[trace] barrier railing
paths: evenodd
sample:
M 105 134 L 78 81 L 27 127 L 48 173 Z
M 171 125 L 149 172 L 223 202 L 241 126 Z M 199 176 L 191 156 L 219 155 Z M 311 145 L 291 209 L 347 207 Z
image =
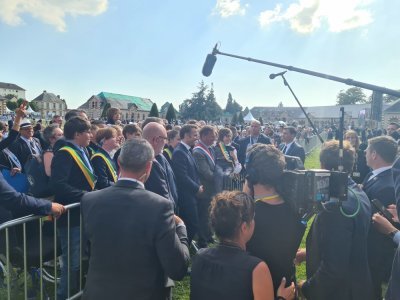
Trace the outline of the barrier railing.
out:
M 49 293 L 45 288 L 44 280 L 49 283 L 54 287 L 54 299 L 57 299 L 57 289 L 59 282 L 58 274 L 60 273 L 59 257 L 61 253 L 57 237 L 57 219 L 52 222 L 46 221 L 47 217 L 30 215 L 0 224 L 0 235 L 5 234 L 5 253 L 0 253 L 0 298 L 9 300 L 13 299 L 37 299 L 37 294 L 39 291 L 39 299 L 49 299 Z M 79 277 L 79 290 L 72 295 L 70 289 L 70 268 L 67 266 L 67 299 L 76 299 L 82 295 L 83 276 L 82 269 L 82 259 L 83 255 L 82 238 L 82 218 L 80 218 L 79 230 L 80 234 L 80 251 L 79 264 L 80 268 Z M 80 210 L 80 203 L 75 203 L 66 206 L 67 228 L 67 263 L 69 267 L 71 261 L 70 244 L 70 214 L 73 209 Z M 12 274 L 18 271 L 17 282 L 21 274 L 23 275 L 23 296 L 14 296 L 15 292 L 21 292 L 12 290 L 12 285 L 14 280 Z M 15 235 L 16 245 L 10 245 L 10 235 Z M 28 270 L 31 276 L 31 286 L 28 286 Z M 22 248 L 22 253 L 17 252 L 12 253 L 14 250 Z M 2 289 L 1 283 L 4 278 L 5 285 Z M 1 295 L 6 294 L 6 299 Z M 23 227 L 21 232 L 19 227 Z

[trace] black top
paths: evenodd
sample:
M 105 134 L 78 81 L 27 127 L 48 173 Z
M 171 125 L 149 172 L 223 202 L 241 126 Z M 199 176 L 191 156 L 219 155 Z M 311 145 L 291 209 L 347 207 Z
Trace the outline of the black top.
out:
M 261 261 L 260 259 L 250 255 L 238 247 L 225 245 L 221 244 L 214 248 L 201 249 L 193 259 L 192 263 L 191 280 L 191 292 L 190 299 L 194 300 L 198 299 L 217 300 L 226 299 L 233 300 L 237 299 L 240 300 L 253 299 L 252 280 L 252 273 L 254 269 Z
M 247 245 L 247 249 L 250 254 L 260 258 L 268 265 L 272 278 L 275 292 L 280 284 L 283 276 L 287 279 L 287 287 L 295 278 L 295 269 L 293 261 L 300 244 L 303 235 L 306 227 L 300 223 L 299 217 L 292 213 L 289 204 L 285 203 L 277 205 L 272 205 L 258 200 L 255 205 L 255 229 L 252 238 Z

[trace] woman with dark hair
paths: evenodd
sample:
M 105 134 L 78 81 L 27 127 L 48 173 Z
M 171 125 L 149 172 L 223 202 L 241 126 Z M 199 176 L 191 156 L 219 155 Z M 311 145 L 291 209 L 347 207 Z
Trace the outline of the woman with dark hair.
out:
M 367 145 L 363 143 L 361 145 L 357 132 L 352 130 L 348 130 L 345 134 L 344 139 L 348 141 L 355 150 L 356 154 L 356 161 L 354 164 L 353 170 L 351 174 L 351 177 L 355 182 L 359 184 L 363 183 L 366 175 L 370 172 L 370 168 L 367 166 L 365 152 Z
M 225 180 L 231 180 L 234 175 L 239 174 L 242 168 L 241 164 L 238 162 L 237 153 L 236 149 L 231 145 L 232 141 L 232 131 L 228 128 L 221 128 L 218 133 L 218 140 L 216 145 L 214 148 L 215 161 L 216 165 L 215 172 L 216 192 L 222 192 Z
M 219 244 L 214 248 L 202 248 L 193 259 L 191 275 L 191 293 L 190 298 L 194 300 L 199 299 L 215 300 L 226 299 L 232 300 L 263 299 L 270 300 L 274 299 L 274 292 L 270 273 L 267 264 L 260 259 L 249 255 L 246 251 L 246 244 L 252 236 L 254 229 L 254 202 L 249 196 L 242 192 L 234 191 L 217 194 L 211 202 L 210 213 L 211 224 L 219 240 Z M 278 299 L 294 299 L 295 289 L 293 282 L 288 288 L 284 288 L 285 280 L 283 280 L 277 292 Z
M 102 189 L 112 185 L 117 181 L 117 170 L 113 160 L 110 155 L 111 152 L 119 148 L 119 144 L 117 141 L 117 131 L 112 127 L 106 127 L 108 128 L 99 129 L 96 134 L 96 143 L 100 146 L 95 153 L 92 154 L 91 159 L 94 171 L 97 176 L 96 189 Z
M 114 125 L 119 124 L 120 122 L 121 117 L 121 113 L 120 109 L 116 108 L 109 108 L 107 111 L 107 124 Z
M 285 159 L 283 153 L 273 145 L 255 144 L 247 151 L 246 164 L 246 168 L 247 174 L 244 191 L 255 198 L 255 229 L 253 237 L 247 244 L 249 253 L 261 259 L 269 266 L 275 291 L 280 284 L 283 277 L 289 282 L 296 282 L 294 260 L 305 230 L 305 226 L 301 222 L 299 215 L 294 211 L 293 206 L 284 199 L 282 194 L 283 188 L 283 179 L 285 163 Z

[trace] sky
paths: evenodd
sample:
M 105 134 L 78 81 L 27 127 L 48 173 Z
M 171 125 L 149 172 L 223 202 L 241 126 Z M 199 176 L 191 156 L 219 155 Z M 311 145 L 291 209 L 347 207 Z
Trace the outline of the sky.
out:
M 286 106 L 298 106 L 280 78 L 269 80 L 269 74 L 284 71 L 282 69 L 219 55 L 211 77 L 203 77 L 201 70 L 206 56 L 218 41 L 219 51 L 291 66 L 395 89 L 400 89 L 400 27 L 398 23 L 400 1 L 378 0 L 247 0 L 155 1 L 117 0 L 0 0 L 0 82 L 14 83 L 26 89 L 26 97 L 30 101 L 45 90 L 65 98 L 69 108 L 75 108 L 87 101 L 90 97 L 103 91 L 149 98 L 160 107 L 168 100 L 176 107 L 198 90 L 199 83 L 203 80 L 207 86 L 213 85 L 217 101 L 224 109 L 229 93 L 243 106 L 276 106 L 281 102 Z M 351 86 L 291 71 L 284 75 L 303 106 L 335 105 L 338 92 Z

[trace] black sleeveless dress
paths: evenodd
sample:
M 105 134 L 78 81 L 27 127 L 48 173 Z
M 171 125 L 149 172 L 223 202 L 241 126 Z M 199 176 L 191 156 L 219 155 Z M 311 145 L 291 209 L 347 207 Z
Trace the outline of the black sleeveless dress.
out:
M 254 269 L 262 260 L 252 256 L 238 247 L 229 245 L 221 244 L 214 248 L 201 249 L 193 259 L 192 263 L 191 280 L 191 292 L 190 299 L 195 300 L 222 300 L 226 299 L 233 300 L 249 300 L 253 299 L 252 282 L 252 273 Z

